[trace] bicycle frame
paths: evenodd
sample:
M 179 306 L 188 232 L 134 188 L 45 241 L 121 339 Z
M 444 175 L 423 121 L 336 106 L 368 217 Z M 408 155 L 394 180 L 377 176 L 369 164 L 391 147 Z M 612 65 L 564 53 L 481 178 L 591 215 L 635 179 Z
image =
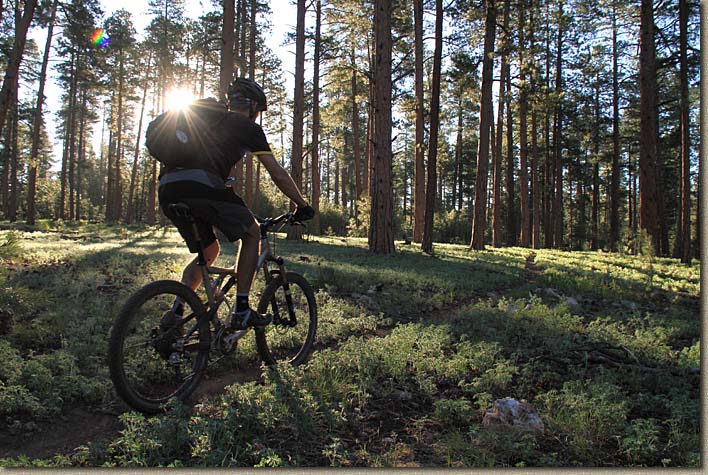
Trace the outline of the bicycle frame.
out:
M 226 294 L 236 282 L 238 278 L 236 264 L 228 268 L 208 265 L 204 256 L 201 244 L 198 253 L 198 264 L 202 273 L 204 290 L 207 296 L 208 316 L 212 319 L 219 305 L 223 300 Z M 287 213 L 277 218 L 262 220 L 260 224 L 260 252 L 257 263 L 255 275 L 262 267 L 266 285 L 271 282 L 272 276 L 268 266 L 268 262 L 274 262 L 279 268 L 280 275 L 283 280 L 286 291 L 286 299 L 290 315 L 293 320 L 292 303 L 289 293 L 283 257 L 273 256 L 268 237 L 271 228 L 283 221 L 290 221 L 293 213 Z M 197 226 L 193 223 L 194 234 L 199 237 Z M 219 275 L 216 279 L 212 280 L 211 275 Z M 222 288 L 221 285 L 228 276 L 228 279 Z

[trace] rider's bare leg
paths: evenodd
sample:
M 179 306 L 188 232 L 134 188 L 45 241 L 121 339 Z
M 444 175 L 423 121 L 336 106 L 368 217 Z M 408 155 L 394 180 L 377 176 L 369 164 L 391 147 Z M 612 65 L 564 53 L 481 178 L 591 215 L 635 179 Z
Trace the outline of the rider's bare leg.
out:
M 202 281 L 203 277 L 201 270 L 198 265 L 198 257 L 195 257 L 184 269 L 182 277 L 182 283 L 195 290 L 198 288 Z M 215 241 L 205 248 L 204 248 L 203 253 L 208 265 L 210 265 L 215 261 L 219 254 L 220 250 L 220 246 L 218 240 Z
M 242 237 L 240 247 L 237 258 L 238 279 L 237 284 L 237 294 L 244 294 L 250 292 L 251 287 L 257 266 L 260 246 L 260 227 L 254 219 L 253 223 Z

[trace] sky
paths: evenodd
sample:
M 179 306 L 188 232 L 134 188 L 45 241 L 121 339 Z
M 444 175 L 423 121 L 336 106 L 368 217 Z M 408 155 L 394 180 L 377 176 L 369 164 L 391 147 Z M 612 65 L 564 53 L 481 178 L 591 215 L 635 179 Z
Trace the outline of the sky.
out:
M 290 0 L 269 0 L 272 13 L 270 18 L 272 25 L 271 33 L 266 37 L 266 43 L 281 59 L 285 73 L 286 87 L 292 95 L 294 70 L 294 45 L 282 45 L 287 33 L 295 30 L 296 12 L 296 7 L 290 4 Z M 47 124 L 48 134 L 54 145 L 54 152 L 55 162 L 52 169 L 56 170 L 60 168 L 61 156 L 61 138 L 56 136 L 56 113 L 60 107 L 61 91 L 56 82 L 56 72 L 50 70 L 45 92 L 47 98 L 45 109 L 49 114 L 47 118 Z M 143 38 L 142 33 L 151 20 L 147 14 L 148 6 L 145 0 L 122 0 L 118 1 L 100 0 L 106 18 L 119 9 L 125 9 L 133 13 L 133 22 L 139 39 Z M 210 0 L 185 0 L 185 15 L 192 18 L 196 18 L 203 13 L 214 9 Z M 32 28 L 29 34 L 36 42 L 42 55 L 46 41 L 46 28 Z M 95 142 L 100 143 L 100 126 L 94 134 Z M 49 61 L 55 63 L 59 58 L 53 50 Z M 55 27 L 53 44 L 59 33 Z

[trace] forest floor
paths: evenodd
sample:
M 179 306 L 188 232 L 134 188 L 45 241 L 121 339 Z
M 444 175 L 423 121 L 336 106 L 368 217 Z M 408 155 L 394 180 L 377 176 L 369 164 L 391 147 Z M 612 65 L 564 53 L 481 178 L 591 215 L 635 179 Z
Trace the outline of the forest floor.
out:
M 461 245 L 436 244 L 434 257 L 421 253 L 416 246 L 398 243 L 395 256 L 369 256 L 361 238 L 315 237 L 304 243 L 275 239 L 276 253 L 284 256 L 290 268 L 305 275 L 317 290 L 319 322 L 316 350 L 306 367 L 269 370 L 260 366 L 253 341 L 243 341 L 238 354 L 204 379 L 189 408 L 172 407 L 165 416 L 147 418 L 132 412 L 115 396 L 105 367 L 106 335 L 119 306 L 141 285 L 162 278 L 177 278 L 188 257 L 176 232 L 161 228 L 85 226 L 0 231 L 0 359 L 0 466 L 262 466 L 473 467 L 496 466 L 698 466 L 700 462 L 699 405 L 699 265 L 685 266 L 674 260 L 592 252 L 570 252 L 508 248 L 471 252 Z M 544 427 L 534 432 L 484 416 L 506 397 L 531 402 Z M 226 244 L 221 256 L 232 256 L 235 248 Z

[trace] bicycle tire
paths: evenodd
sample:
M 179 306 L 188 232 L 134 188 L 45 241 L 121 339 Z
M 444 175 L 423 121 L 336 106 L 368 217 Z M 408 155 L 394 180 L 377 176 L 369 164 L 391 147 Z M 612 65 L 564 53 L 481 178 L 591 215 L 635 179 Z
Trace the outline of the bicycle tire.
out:
M 169 280 L 160 280 L 144 286 L 129 298 L 120 311 L 110 331 L 108 350 L 108 364 L 111 378 L 117 393 L 130 407 L 144 413 L 153 414 L 163 411 L 166 402 L 174 398 L 183 402 L 195 390 L 207 365 L 211 337 L 204 307 L 196 293 L 180 282 Z M 170 357 L 164 357 L 164 348 L 167 332 L 160 328 L 160 320 L 165 310 L 170 308 L 176 296 L 184 302 L 185 316 L 193 314 L 193 318 L 173 328 L 179 328 L 185 337 L 196 325 L 191 344 L 183 343 L 182 352 L 170 349 Z M 180 381 L 180 366 L 183 360 L 190 373 Z M 175 372 L 175 389 L 171 390 L 169 380 L 165 381 L 171 371 Z M 176 341 L 177 329 L 170 337 Z M 170 340 L 167 348 L 172 348 L 175 344 Z M 184 347 L 190 346 L 189 351 L 184 351 Z M 161 345 L 158 350 L 157 341 Z
M 314 292 L 306 279 L 302 276 L 293 272 L 286 272 L 286 278 L 291 297 L 294 301 L 296 314 L 299 318 L 295 327 L 277 324 L 277 317 L 284 317 L 289 315 L 287 308 L 283 278 L 279 274 L 266 286 L 259 302 L 258 313 L 271 313 L 274 317 L 274 322 L 264 328 L 256 328 L 256 342 L 260 357 L 268 365 L 273 365 L 279 362 L 286 362 L 295 366 L 305 363 L 308 359 L 311 353 L 317 329 L 317 308 Z

